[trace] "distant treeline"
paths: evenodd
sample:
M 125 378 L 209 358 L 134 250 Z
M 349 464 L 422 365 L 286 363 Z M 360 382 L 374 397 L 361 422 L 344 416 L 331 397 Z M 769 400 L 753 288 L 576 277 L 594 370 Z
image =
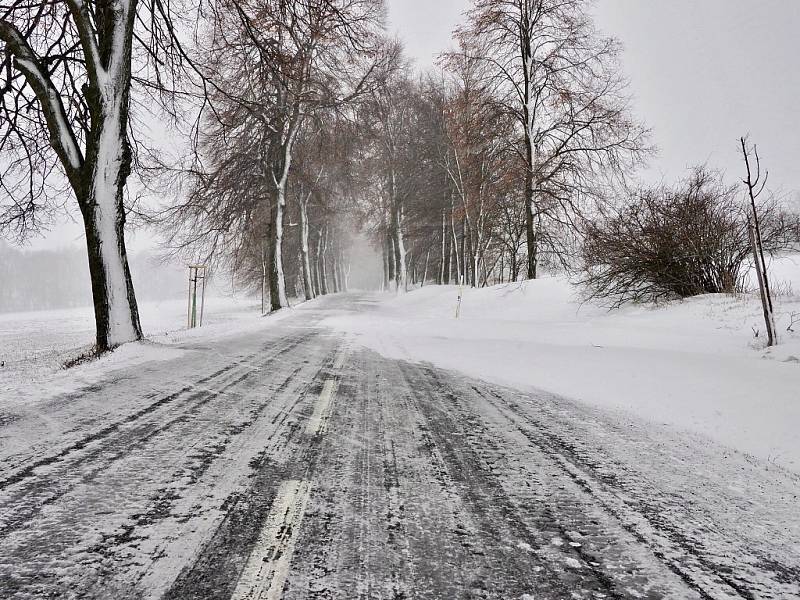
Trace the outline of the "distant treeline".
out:
M 16 248 L 0 242 L 0 312 L 13 312 L 91 306 L 92 302 L 86 251 L 79 248 L 33 251 Z M 151 253 L 138 253 L 129 258 L 137 296 L 142 301 L 178 298 L 185 294 L 185 274 L 180 266 L 160 263 Z

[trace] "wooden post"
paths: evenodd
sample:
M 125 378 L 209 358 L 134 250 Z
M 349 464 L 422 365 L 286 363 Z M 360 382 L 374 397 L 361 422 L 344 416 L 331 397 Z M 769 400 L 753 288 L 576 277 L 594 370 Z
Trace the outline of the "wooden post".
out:
M 194 328 L 202 325 L 204 310 L 204 302 L 207 274 L 207 267 L 204 265 L 189 265 L 189 292 L 187 324 L 188 328 Z M 199 322 L 198 319 L 198 310 L 197 301 L 198 281 L 201 280 L 201 292 Z

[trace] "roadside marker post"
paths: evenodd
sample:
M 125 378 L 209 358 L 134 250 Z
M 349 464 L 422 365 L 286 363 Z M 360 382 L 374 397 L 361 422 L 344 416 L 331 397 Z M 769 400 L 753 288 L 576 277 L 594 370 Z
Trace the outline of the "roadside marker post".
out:
M 462 274 L 460 281 L 458 289 L 458 298 L 455 316 L 456 320 L 460 318 L 460 311 L 462 302 L 463 294 L 463 290 L 464 278 Z

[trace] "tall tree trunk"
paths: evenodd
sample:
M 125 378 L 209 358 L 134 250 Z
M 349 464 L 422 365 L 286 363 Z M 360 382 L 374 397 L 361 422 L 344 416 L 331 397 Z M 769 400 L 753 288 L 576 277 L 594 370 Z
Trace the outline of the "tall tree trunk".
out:
M 340 245 L 337 258 L 337 262 L 339 270 L 339 283 L 340 291 L 344 293 L 347 291 L 346 273 L 344 253 Z
M 266 314 L 267 283 L 268 279 L 269 263 L 269 245 L 266 243 L 262 243 L 261 261 L 262 265 L 261 282 L 261 311 L 262 315 Z
M 321 269 L 320 274 L 321 278 L 322 294 L 327 295 L 329 291 L 327 272 L 327 256 L 329 229 L 328 225 L 326 222 L 322 235 Z
M 322 284 L 321 262 L 323 238 L 323 231 L 321 227 L 318 232 L 315 261 L 315 269 L 316 287 L 315 292 L 317 296 L 324 295 Z
M 302 269 L 302 278 L 304 291 L 306 300 L 310 300 L 315 297 L 312 279 L 309 252 L 309 239 L 308 206 L 308 199 L 301 198 L 299 203 L 300 213 L 300 242 Z
M 395 256 L 395 283 L 397 292 L 406 292 L 408 283 L 407 260 L 403 232 L 403 212 L 401 202 L 395 201 L 392 221 L 393 229 L 393 236 Z
M 450 224 L 453 254 L 455 259 L 454 268 L 455 266 L 455 284 L 460 284 L 461 280 L 461 263 L 459 257 L 459 248 L 457 236 L 453 205 L 452 199 L 451 198 L 450 217 Z
M 525 9 L 521 15 L 520 30 L 520 56 L 522 64 L 522 122 L 524 134 L 525 152 L 525 179 L 524 184 L 526 217 L 525 221 L 527 252 L 527 279 L 537 279 L 538 242 L 534 220 L 536 216 L 535 195 L 535 178 L 537 169 L 533 134 L 535 125 L 532 105 L 535 96 L 534 85 L 536 66 L 533 55 L 530 4 L 526 4 Z
M 473 288 L 479 287 L 479 262 L 480 258 L 479 249 L 474 236 L 470 233 L 469 240 L 469 249 L 471 272 L 471 281 L 470 283 Z
M 453 239 L 449 238 L 449 242 L 448 261 L 449 265 L 447 282 L 450 284 L 457 282 L 457 273 L 453 273 L 456 267 L 457 256 L 456 255 L 456 247 Z
M 392 264 L 391 251 L 388 236 L 388 234 L 382 236 L 383 240 L 381 245 L 382 249 L 383 267 L 383 274 L 382 287 L 381 291 L 388 291 L 392 279 L 391 274 L 391 262 Z
M 351 261 L 351 257 L 348 252 L 346 258 L 343 253 L 341 261 L 342 269 L 342 276 L 343 292 L 349 292 L 349 279 L 352 265 Z
M 537 279 L 538 243 L 535 221 L 536 215 L 534 180 L 535 163 L 534 150 L 531 138 L 529 132 L 526 127 L 525 141 L 526 155 L 525 184 L 525 203 L 526 215 L 525 224 L 527 251 L 527 279 Z
M 271 311 L 276 311 L 289 306 L 285 288 L 285 278 L 283 266 L 282 251 L 285 207 L 285 187 L 279 184 L 275 190 L 274 196 L 271 206 L 270 255 L 269 283 Z
M 422 283 L 421 287 L 424 287 L 427 279 L 428 270 L 430 255 L 430 248 L 429 248 L 426 254 L 426 259 L 425 259 L 423 275 L 421 285 Z
M 91 87 L 89 91 L 89 102 L 92 109 L 92 127 L 87 144 L 86 158 L 80 184 L 75 189 L 83 217 L 95 315 L 97 352 L 104 352 L 124 343 L 143 339 L 136 299 L 129 267 L 124 235 L 125 223 L 124 192 L 132 161 L 128 132 L 131 42 L 130 33 L 136 4 L 132 2 L 110 20 L 104 21 L 103 26 L 114 29 L 106 32 L 125 43 L 110 49 L 103 49 L 102 61 L 107 69 L 108 85 L 98 89 Z
M 339 275 L 338 252 L 338 240 L 334 236 L 331 245 L 331 270 L 333 289 L 334 293 L 340 293 L 341 289 Z
M 468 283 L 468 268 L 469 262 L 467 261 L 466 250 L 467 233 L 465 219 L 462 219 L 461 234 L 461 246 L 460 250 L 461 254 L 460 262 L 461 266 L 461 271 L 459 279 L 459 284 L 463 284 Z
M 441 254 L 439 274 L 437 281 L 437 285 L 443 285 L 447 282 L 446 280 L 448 267 L 447 262 L 447 240 L 446 217 L 445 211 L 442 209 L 441 239 Z
M 96 327 L 96 352 L 105 352 L 121 344 L 142 339 L 142 333 L 136 300 L 125 247 L 124 232 L 125 214 L 121 197 L 124 186 L 122 182 L 115 193 L 110 197 L 99 194 L 95 196 L 96 200 L 91 200 L 82 204 Z
M 387 231 L 388 240 L 387 245 L 389 253 L 389 286 L 387 286 L 387 292 L 390 286 L 395 283 L 396 263 L 395 242 L 392 230 Z

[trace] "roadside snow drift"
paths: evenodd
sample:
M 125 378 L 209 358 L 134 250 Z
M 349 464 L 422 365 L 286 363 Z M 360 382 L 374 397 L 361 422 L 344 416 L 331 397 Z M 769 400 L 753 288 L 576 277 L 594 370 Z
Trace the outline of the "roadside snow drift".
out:
M 800 300 L 791 289 L 800 291 L 800 256 L 784 259 L 772 269 L 775 287 L 783 291 L 776 308 L 782 339 L 778 349 L 763 349 L 763 320 L 756 296 L 711 295 L 660 306 L 633 306 L 614 311 L 579 300 L 573 287 L 563 278 L 551 278 L 478 290 L 465 289 L 459 320 L 455 316 L 459 288 L 430 286 L 398 297 L 376 296 L 373 311 L 360 315 L 330 317 L 324 324 L 359 335 L 361 343 L 387 356 L 428 362 L 488 380 L 524 389 L 538 388 L 612 410 L 627 411 L 645 419 L 701 434 L 726 446 L 800 473 L 800 322 L 794 327 L 797 333 L 787 331 L 793 310 L 800 314 Z

